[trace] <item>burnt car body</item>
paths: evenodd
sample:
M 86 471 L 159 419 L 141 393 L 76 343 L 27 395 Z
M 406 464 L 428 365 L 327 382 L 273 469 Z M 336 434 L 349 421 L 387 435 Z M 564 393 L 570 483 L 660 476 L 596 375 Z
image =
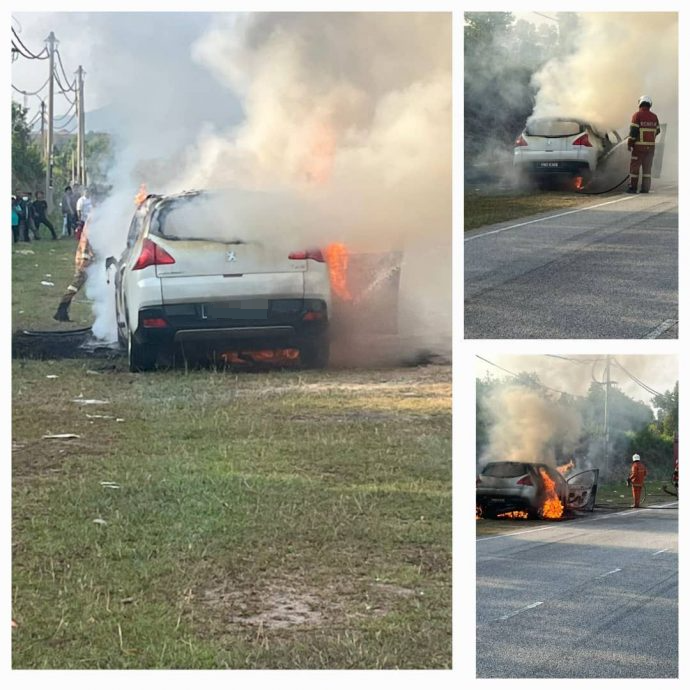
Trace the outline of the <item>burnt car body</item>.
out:
M 486 464 L 479 473 L 477 479 L 476 496 L 477 508 L 483 517 L 492 517 L 514 511 L 524 511 L 531 517 L 540 517 L 546 496 L 545 482 L 540 471 L 544 471 L 554 483 L 557 495 L 566 510 L 592 511 L 595 506 L 599 469 L 590 469 L 573 473 L 565 477 L 556 469 L 546 464 L 524 461 L 497 461 Z

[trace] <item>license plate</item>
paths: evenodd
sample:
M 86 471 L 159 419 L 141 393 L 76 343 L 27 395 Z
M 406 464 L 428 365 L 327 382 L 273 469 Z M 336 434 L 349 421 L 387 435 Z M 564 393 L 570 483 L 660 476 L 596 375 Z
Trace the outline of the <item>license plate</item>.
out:
M 559 167 L 559 163 L 555 162 L 542 162 L 537 165 L 542 168 L 557 168 Z

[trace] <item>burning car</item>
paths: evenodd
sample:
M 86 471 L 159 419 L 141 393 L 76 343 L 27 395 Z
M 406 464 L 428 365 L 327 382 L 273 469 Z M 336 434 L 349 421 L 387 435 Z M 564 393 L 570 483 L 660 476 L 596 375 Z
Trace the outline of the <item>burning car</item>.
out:
M 331 283 L 325 256 L 321 250 L 295 246 L 292 251 L 286 251 L 276 244 L 258 238 L 247 231 L 218 227 L 219 222 L 205 222 L 204 208 L 218 198 L 212 193 L 195 191 L 166 196 L 150 195 L 139 202 L 128 232 L 126 247 L 119 259 L 110 258 L 107 262 L 116 264 L 115 293 L 118 339 L 121 345 L 127 347 L 130 371 L 141 371 L 153 368 L 161 354 L 170 355 L 178 346 L 183 352 L 212 351 L 232 362 L 245 349 L 273 356 L 277 352 L 289 360 L 298 357 L 305 367 L 324 368 L 329 360 L 329 320 L 331 312 Z M 229 219 L 233 208 L 225 208 L 225 217 Z
M 599 469 L 590 469 L 564 476 L 562 472 L 548 465 L 542 463 L 515 461 L 497 461 L 489 463 L 483 467 L 477 478 L 476 496 L 478 516 L 492 518 L 498 516 L 557 519 L 562 517 L 566 510 L 577 510 L 590 511 L 594 510 L 598 481 Z
M 541 184 L 558 179 L 579 179 L 580 184 L 586 184 L 591 178 L 603 158 L 609 154 L 622 140 L 617 131 L 600 132 L 592 124 L 576 118 L 558 117 L 529 119 L 522 132 L 515 141 L 513 162 L 515 171 L 523 178 L 530 179 Z

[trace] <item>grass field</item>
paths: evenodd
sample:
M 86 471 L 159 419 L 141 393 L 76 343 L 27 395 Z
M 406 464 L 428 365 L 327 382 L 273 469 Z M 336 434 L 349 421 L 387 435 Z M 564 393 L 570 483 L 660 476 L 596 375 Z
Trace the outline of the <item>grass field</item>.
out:
M 106 359 L 13 360 L 13 620 L 13 667 L 18 668 L 443 668 L 451 666 L 451 443 L 450 366 L 365 370 L 241 372 L 208 370 L 129 374 L 123 356 Z M 13 254 L 13 328 L 49 329 L 59 327 L 50 318 L 72 271 L 73 242 L 59 241 L 14 246 L 35 254 Z M 71 328 L 89 323 L 89 305 L 76 303 Z M 74 438 L 44 438 L 69 433 Z
M 573 192 L 551 192 L 499 193 L 487 194 L 467 191 L 464 198 L 464 227 L 465 231 L 471 230 L 483 226 L 542 213 L 580 206 L 586 203 L 590 203 L 592 199 Z

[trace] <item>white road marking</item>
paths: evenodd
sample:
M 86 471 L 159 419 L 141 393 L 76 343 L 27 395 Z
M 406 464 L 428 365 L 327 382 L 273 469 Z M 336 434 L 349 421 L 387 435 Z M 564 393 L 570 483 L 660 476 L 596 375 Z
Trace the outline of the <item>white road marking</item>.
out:
M 610 575 L 621 571 L 620 567 L 615 569 L 607 572 L 602 575 L 599 576 L 595 579 L 602 579 Z
M 669 330 L 678 323 L 678 319 L 668 319 L 664 321 L 651 331 L 642 337 L 644 339 L 655 339 L 664 333 Z
M 538 531 L 554 529 L 561 527 L 567 527 L 568 522 L 562 522 L 548 526 L 525 530 L 519 530 L 505 534 L 495 535 L 487 537 L 476 538 L 476 542 L 519 535 Z M 618 516 L 642 515 L 646 511 L 638 509 L 632 509 L 586 519 L 587 522 L 600 520 Z M 669 508 L 678 505 L 678 501 L 675 502 L 651 505 L 647 508 Z
M 665 549 L 660 550 L 652 554 L 653 556 L 658 555 L 665 552 L 669 551 L 669 548 L 665 548 Z
M 530 609 L 536 608 L 538 606 L 543 604 L 545 602 L 540 602 L 538 601 L 511 613 L 499 617 L 498 620 L 506 620 L 521 613 Z
M 546 221 L 576 213 L 593 209 L 624 201 L 628 201 L 633 198 L 633 195 L 626 195 L 624 197 L 601 203 L 556 214 L 542 218 L 535 219 L 515 224 L 469 237 L 465 238 L 463 242 L 467 242 L 487 236 L 500 233 L 504 231 L 532 224 Z

